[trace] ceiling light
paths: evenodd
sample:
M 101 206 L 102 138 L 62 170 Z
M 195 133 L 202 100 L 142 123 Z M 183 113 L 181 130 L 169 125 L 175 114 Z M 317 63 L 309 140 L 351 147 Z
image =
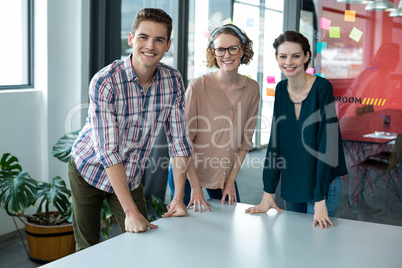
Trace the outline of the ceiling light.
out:
M 402 17 L 402 0 L 399 3 L 398 8 L 391 11 L 389 15 L 391 17 Z
M 395 7 L 393 3 L 391 1 L 387 0 L 376 0 L 373 2 L 366 5 L 365 10 L 372 11 L 391 11 L 396 8 Z
M 337 0 L 337 3 L 353 4 L 364 4 L 371 3 L 375 0 Z

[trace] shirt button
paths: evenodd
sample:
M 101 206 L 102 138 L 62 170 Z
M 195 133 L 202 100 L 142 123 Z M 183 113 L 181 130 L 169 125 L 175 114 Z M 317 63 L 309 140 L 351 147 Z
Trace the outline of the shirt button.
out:
M 226 172 L 223 174 L 226 175 Z
M 226 149 L 229 150 L 229 148 Z

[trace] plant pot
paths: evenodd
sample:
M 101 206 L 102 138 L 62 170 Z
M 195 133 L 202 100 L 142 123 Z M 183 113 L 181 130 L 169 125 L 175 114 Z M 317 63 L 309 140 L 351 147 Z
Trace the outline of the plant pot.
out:
M 29 248 L 29 255 L 31 259 L 37 262 L 49 262 L 66 256 L 75 252 L 75 240 L 74 238 L 72 224 L 65 224 L 53 226 L 48 226 L 33 224 L 29 222 L 25 221 L 25 229 L 27 237 Z

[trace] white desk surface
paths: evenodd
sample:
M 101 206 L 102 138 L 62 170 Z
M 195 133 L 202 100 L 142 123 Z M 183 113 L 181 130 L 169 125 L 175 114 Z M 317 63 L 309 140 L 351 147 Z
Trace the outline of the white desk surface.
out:
M 235 206 L 221 205 L 220 201 L 210 200 L 212 212 L 193 212 L 190 208 L 188 217 L 160 219 L 154 222 L 159 228 L 142 233 L 125 233 L 41 267 L 51 268 L 94 267 L 175 267 L 192 268 L 205 267 L 218 268 L 285 267 L 330 268 L 355 267 L 398 268 L 402 267 L 402 227 L 333 218 L 334 227 L 327 229 L 312 226 L 312 215 L 291 212 L 287 211 L 273 215 L 269 213 L 251 215 L 244 212 L 249 205 L 239 203 Z

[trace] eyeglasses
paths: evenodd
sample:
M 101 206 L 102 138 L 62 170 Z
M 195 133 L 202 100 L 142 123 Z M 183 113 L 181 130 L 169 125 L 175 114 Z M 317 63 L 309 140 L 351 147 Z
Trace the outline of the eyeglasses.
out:
M 240 53 L 240 50 L 242 46 L 230 46 L 232 47 L 225 48 L 221 48 L 221 47 L 212 49 L 214 50 L 214 52 L 215 56 L 219 57 L 223 57 L 226 53 L 226 49 L 228 51 L 230 55 L 236 55 Z

